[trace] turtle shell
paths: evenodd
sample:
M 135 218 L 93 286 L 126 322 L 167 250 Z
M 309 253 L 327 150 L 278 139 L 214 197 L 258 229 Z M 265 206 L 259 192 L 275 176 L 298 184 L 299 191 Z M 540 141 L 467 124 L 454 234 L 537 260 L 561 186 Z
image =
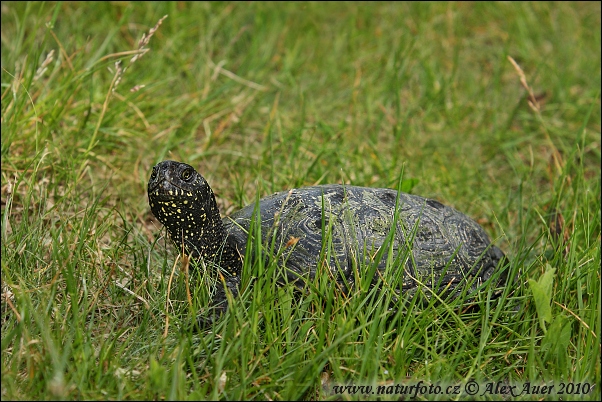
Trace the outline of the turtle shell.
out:
M 403 267 L 402 289 L 411 290 L 422 284 L 435 288 L 455 289 L 458 284 L 470 281 L 473 288 L 491 277 L 504 255 L 500 249 L 492 245 L 483 228 L 472 219 L 452 208 L 432 199 L 385 189 L 337 185 L 320 185 L 276 193 L 246 207 L 223 219 L 229 237 L 244 256 L 252 221 L 260 222 L 264 247 L 286 270 L 288 279 L 294 281 L 301 277 L 314 277 L 317 267 L 326 262 L 338 282 L 350 287 L 354 284 L 356 268 L 373 264 L 382 272 L 388 266 Z M 380 275 L 374 275 L 374 283 Z

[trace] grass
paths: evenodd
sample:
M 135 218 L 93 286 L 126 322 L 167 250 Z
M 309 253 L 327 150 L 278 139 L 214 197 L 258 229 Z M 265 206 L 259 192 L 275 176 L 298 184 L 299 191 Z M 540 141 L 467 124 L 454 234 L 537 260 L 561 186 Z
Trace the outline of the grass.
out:
M 545 3 L 274 4 L 262 3 L 7 3 L 2 3 L 2 180 L 2 342 L 2 399 L 363 399 L 362 394 L 334 394 L 335 385 L 459 385 L 463 391 L 452 398 L 466 398 L 465 383 L 499 381 L 507 384 L 556 385 L 552 395 L 522 394 L 521 399 L 557 398 L 563 382 L 567 394 L 593 386 L 586 395 L 561 395 L 565 399 L 600 399 L 600 3 Z M 191 284 L 192 306 L 187 301 L 185 279 L 175 250 L 164 241 L 165 232 L 151 214 L 145 192 L 152 165 L 167 158 L 194 164 L 213 186 L 223 215 L 273 192 L 303 185 L 340 182 L 367 186 L 396 188 L 402 170 L 405 188 L 451 205 L 477 220 L 509 257 L 517 280 L 497 302 L 482 293 L 477 311 L 465 311 L 460 301 L 419 308 L 411 302 L 390 318 L 384 310 L 387 293 L 361 290 L 348 299 L 337 293 L 325 275 L 315 278 L 313 291 L 299 294 L 274 282 L 279 273 L 273 264 L 247 260 L 240 297 L 213 330 L 198 333 L 190 329 L 192 314 L 203 306 L 203 287 Z M 168 15 L 146 44 L 138 42 L 164 15 Z M 424 399 L 449 399 L 449 395 L 422 394 Z M 151 49 L 132 63 L 132 56 Z

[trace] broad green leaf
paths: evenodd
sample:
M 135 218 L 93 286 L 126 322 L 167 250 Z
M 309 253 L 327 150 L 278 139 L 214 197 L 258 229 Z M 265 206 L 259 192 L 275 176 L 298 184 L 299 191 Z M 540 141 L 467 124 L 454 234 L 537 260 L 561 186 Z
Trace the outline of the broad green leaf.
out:
M 407 193 L 411 193 L 412 189 L 418 184 L 419 180 L 415 178 L 410 178 L 412 179 L 404 179 L 401 184 L 401 191 Z
M 553 358 L 555 363 L 561 366 L 566 365 L 567 354 L 567 350 L 569 346 L 572 331 L 571 330 L 571 320 L 562 315 L 555 317 L 542 342 L 541 350 L 546 353 L 546 358 Z
M 551 323 L 552 319 L 551 301 L 552 297 L 552 287 L 556 269 L 552 268 L 548 265 L 544 274 L 536 281 L 532 279 L 529 279 L 529 286 L 532 292 L 541 327 L 546 332 L 545 322 Z

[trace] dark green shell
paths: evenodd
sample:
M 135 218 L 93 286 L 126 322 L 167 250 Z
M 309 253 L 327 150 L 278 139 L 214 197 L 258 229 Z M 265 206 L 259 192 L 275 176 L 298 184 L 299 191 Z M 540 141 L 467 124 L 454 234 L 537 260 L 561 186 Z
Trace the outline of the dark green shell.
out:
M 321 255 L 330 255 L 328 263 L 332 271 L 340 281 L 352 284 L 355 277 L 354 272 L 360 264 L 377 263 L 380 270 L 384 270 L 391 251 L 393 255 L 393 263 L 404 269 L 403 289 L 416 288 L 416 280 L 429 285 L 439 282 L 444 286 L 457 284 L 469 278 L 476 278 L 474 286 L 489 278 L 504 255 L 499 248 L 493 246 L 482 227 L 465 215 L 434 200 L 386 189 L 336 185 L 322 185 L 280 192 L 260 200 L 258 205 L 261 222 L 262 239 L 266 239 L 266 248 L 272 248 L 280 263 L 289 269 L 289 279 L 294 280 L 298 276 L 314 276 Z M 252 204 L 222 220 L 230 236 L 244 253 L 255 205 Z M 326 242 L 331 253 L 325 253 L 324 237 L 331 238 Z

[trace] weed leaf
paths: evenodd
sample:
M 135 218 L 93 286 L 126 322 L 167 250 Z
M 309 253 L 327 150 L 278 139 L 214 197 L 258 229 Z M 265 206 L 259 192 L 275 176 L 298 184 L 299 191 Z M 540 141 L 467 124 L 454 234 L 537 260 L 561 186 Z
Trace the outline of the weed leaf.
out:
M 531 289 L 537 312 L 540 322 L 541 328 L 546 331 L 545 322 L 551 323 L 552 319 L 551 303 L 552 293 L 552 287 L 556 269 L 552 268 L 548 265 L 544 274 L 540 277 L 538 281 L 531 279 L 528 280 L 530 289 Z

